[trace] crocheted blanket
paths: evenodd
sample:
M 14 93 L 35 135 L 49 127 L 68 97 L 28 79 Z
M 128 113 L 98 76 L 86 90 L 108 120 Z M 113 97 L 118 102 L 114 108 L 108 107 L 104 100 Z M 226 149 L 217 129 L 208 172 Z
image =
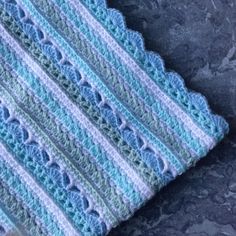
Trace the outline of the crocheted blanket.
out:
M 228 131 L 228 126 L 225 120 L 211 112 L 204 97 L 186 89 L 182 79 L 178 74 L 166 71 L 162 60 L 157 54 L 145 50 L 142 37 L 136 32 L 128 30 L 120 13 L 106 6 L 105 0 L 0 0 L 0 229 L 0 233 L 19 235 L 53 235 L 57 236 L 94 235 L 105 235 L 122 221 L 127 219 L 165 185 L 193 165 L 220 141 Z

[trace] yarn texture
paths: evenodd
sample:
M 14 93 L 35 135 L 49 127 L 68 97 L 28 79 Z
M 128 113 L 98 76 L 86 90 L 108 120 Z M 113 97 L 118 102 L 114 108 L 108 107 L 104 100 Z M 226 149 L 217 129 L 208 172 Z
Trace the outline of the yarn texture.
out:
M 78 235 L 97 236 L 107 235 L 111 229 L 129 218 L 164 186 L 191 167 L 220 141 L 228 131 L 228 123 L 221 117 L 212 113 L 205 98 L 200 94 L 187 90 L 181 77 L 174 72 L 166 71 L 162 60 L 158 54 L 145 50 L 143 39 L 139 33 L 127 29 L 122 16 L 118 11 L 108 8 L 105 0 L 0 0 L 0 235 L 31 235 L 74 236 Z

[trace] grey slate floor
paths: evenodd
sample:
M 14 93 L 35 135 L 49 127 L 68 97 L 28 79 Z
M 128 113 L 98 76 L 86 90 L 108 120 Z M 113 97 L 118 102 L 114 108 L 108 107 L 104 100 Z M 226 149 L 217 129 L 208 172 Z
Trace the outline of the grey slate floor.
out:
M 188 171 L 166 187 L 150 202 L 140 210 L 128 221 L 122 224 L 111 232 L 109 236 L 212 236 L 236 236 L 236 0 L 107 0 L 110 7 L 120 10 L 125 17 L 129 28 L 141 32 L 145 38 L 146 49 L 158 52 L 165 60 L 167 68 L 174 70 L 183 76 L 188 87 L 205 95 L 212 109 L 219 114 L 224 116 L 230 124 L 230 133 L 221 143 L 193 168 Z

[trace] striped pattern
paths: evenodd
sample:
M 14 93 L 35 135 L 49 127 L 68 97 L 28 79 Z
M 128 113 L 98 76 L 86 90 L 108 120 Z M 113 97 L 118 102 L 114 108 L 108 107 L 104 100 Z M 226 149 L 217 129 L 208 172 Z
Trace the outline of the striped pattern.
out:
M 63 235 L 67 236 L 86 235 L 105 235 L 122 221 L 127 219 L 165 185 L 193 165 L 220 141 L 229 130 L 225 119 L 211 113 L 206 101 L 201 95 L 187 91 L 182 79 L 176 73 L 166 72 L 161 58 L 154 53 L 145 51 L 142 38 L 138 33 L 128 30 L 120 13 L 112 9 L 107 8 L 105 0 L 0 0 L 0 197 L 0 234 L 13 235 Z

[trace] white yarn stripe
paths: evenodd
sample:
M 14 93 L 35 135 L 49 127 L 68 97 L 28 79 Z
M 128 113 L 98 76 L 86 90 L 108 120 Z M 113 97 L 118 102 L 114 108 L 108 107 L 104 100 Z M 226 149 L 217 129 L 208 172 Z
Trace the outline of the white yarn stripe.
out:
M 9 152 L 6 150 L 4 146 L 0 143 L 0 150 L 1 156 L 6 163 L 16 172 L 28 187 L 28 188 L 38 196 L 41 201 L 51 214 L 55 217 L 58 222 L 58 223 L 65 234 L 65 235 L 74 236 L 79 235 L 78 232 L 77 232 L 66 218 L 62 212 L 57 206 L 51 199 L 40 187 L 29 174 L 25 171 L 21 165 L 19 165 Z
M 202 140 L 205 144 L 207 148 L 212 149 L 216 143 L 214 139 L 210 136 L 196 124 L 188 114 L 167 95 L 160 89 L 157 85 L 139 65 L 135 61 L 119 44 L 106 30 L 102 24 L 90 13 L 88 9 L 86 9 L 80 1 L 74 0 L 68 0 L 89 25 L 98 33 L 109 46 L 123 61 L 133 72 L 140 80 L 144 84 L 148 87 L 149 91 L 152 91 L 154 96 L 159 100 L 179 118 L 195 136 Z
M 0 28 L 0 32 L 5 41 L 8 42 L 15 51 L 15 52 L 26 64 L 30 66 L 33 71 L 41 80 L 46 87 L 51 91 L 55 98 L 57 98 L 60 102 L 62 104 L 70 111 L 71 115 L 75 117 L 80 124 L 81 121 L 82 126 L 90 133 L 92 134 L 94 140 L 103 147 L 103 148 L 115 162 L 122 170 L 132 181 L 136 187 L 141 193 L 146 198 L 150 199 L 154 194 L 152 190 L 140 177 L 134 170 L 123 158 L 116 150 L 100 132 L 89 120 L 81 111 L 64 93 L 58 86 L 56 83 L 54 83 L 40 67 L 19 45 L 8 33 L 1 25 Z

